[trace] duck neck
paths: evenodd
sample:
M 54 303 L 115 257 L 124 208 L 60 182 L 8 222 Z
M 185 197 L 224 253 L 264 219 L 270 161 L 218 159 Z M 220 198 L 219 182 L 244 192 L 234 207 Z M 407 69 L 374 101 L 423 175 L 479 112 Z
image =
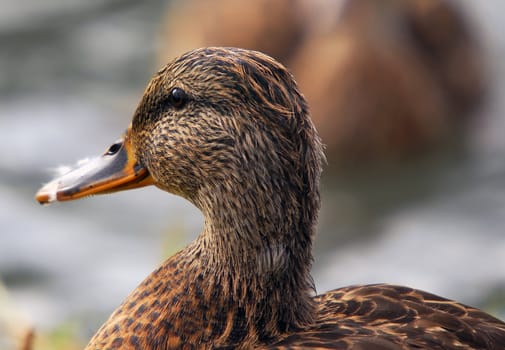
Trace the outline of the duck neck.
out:
M 254 191 L 251 187 L 242 186 L 228 187 L 224 184 L 213 188 L 202 189 L 199 194 L 202 199 L 197 202 L 205 217 L 205 227 L 195 244 L 187 248 L 200 260 L 198 265 L 212 277 L 206 288 L 217 288 L 221 297 L 216 303 L 222 303 L 232 308 L 240 309 L 244 320 L 248 320 L 249 333 L 256 334 L 261 341 L 295 329 L 303 328 L 313 322 L 313 303 L 311 297 L 314 289 L 310 273 L 312 258 L 311 250 L 318 200 L 314 208 L 308 207 L 302 199 L 307 197 L 303 192 L 297 193 L 279 188 L 280 184 L 273 181 L 263 182 L 264 191 Z

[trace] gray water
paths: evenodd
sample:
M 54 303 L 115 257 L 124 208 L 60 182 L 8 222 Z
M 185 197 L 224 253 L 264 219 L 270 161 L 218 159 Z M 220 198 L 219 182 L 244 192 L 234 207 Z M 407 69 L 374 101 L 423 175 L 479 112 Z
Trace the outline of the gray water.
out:
M 68 320 L 77 321 L 86 338 L 133 288 L 169 254 L 193 239 L 201 228 L 202 219 L 197 210 L 180 198 L 149 188 L 40 208 L 33 197 L 38 187 L 52 177 L 52 168 L 103 152 L 124 130 L 147 81 L 156 68 L 157 36 L 164 1 L 34 1 L 15 2 L 0 0 L 0 33 L 0 275 L 21 311 L 30 317 L 38 328 L 48 329 Z M 475 23 L 487 51 L 492 88 L 488 101 L 474 123 L 468 150 L 458 155 L 434 157 L 411 163 L 394 172 L 382 172 L 336 182 L 326 177 L 323 187 L 323 206 L 315 253 L 314 275 L 319 292 L 349 284 L 383 282 L 410 285 L 478 306 L 505 317 L 503 305 L 495 307 L 491 300 L 505 293 L 505 64 L 505 38 L 501 33 L 505 7 L 501 0 L 474 1 L 461 1 Z

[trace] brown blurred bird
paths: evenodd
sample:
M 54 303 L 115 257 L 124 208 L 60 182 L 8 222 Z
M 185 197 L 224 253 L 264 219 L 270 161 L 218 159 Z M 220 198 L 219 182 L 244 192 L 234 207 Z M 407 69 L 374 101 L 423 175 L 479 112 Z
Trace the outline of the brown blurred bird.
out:
M 167 9 L 160 35 L 160 51 L 159 56 L 164 64 L 171 59 L 197 47 L 216 46 L 241 47 L 267 53 L 282 63 L 286 64 L 302 40 L 306 29 L 304 18 L 297 0 L 254 0 L 215 0 L 211 1 L 201 0 L 171 1 Z
M 212 46 L 234 46 L 265 52 L 286 65 L 294 74 L 312 109 L 313 120 L 321 135 L 330 165 L 361 164 L 370 161 L 399 160 L 440 148 L 462 135 L 469 117 L 483 99 L 486 83 L 482 53 L 469 23 L 456 2 L 445 0 L 285 0 L 277 1 L 219 0 L 215 1 L 189 0 L 184 2 L 174 1 L 168 9 L 160 39 L 161 47 L 160 56 L 164 62 L 195 47 Z
M 309 36 L 289 64 L 311 106 L 315 123 L 327 147 L 330 163 L 356 162 L 400 159 L 439 147 L 456 137 L 463 131 L 467 117 L 472 113 L 482 100 L 485 88 L 485 77 L 481 51 L 461 11 L 451 1 L 433 0 L 406 1 L 402 0 L 351 0 L 343 2 L 338 20 L 315 35 Z
M 92 194 L 107 193 L 151 184 L 189 200 L 204 213 L 205 225 L 199 237 L 185 248 L 167 260 L 135 289 L 92 338 L 86 349 L 299 349 L 386 350 L 442 349 L 447 350 L 502 350 L 505 345 L 505 323 L 479 310 L 424 292 L 405 287 L 386 285 L 357 286 L 337 289 L 315 297 L 311 275 L 312 245 L 319 206 L 319 180 L 323 155 L 319 138 L 309 116 L 307 105 L 293 78 L 281 64 L 259 52 L 229 48 L 204 48 L 192 51 L 174 60 L 156 74 L 149 84 L 136 110 L 130 127 L 122 140 L 115 143 L 100 157 L 48 184 L 37 193 L 37 200 L 42 203 L 75 199 Z

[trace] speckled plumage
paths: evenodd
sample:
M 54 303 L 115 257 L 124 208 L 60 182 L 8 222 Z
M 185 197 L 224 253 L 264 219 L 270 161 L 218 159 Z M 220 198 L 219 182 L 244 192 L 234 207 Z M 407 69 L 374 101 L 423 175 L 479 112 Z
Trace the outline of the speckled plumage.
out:
M 192 51 L 175 60 L 155 75 L 136 110 L 130 132 L 131 141 L 139 166 L 146 167 L 158 187 L 186 198 L 204 212 L 205 227 L 197 240 L 169 259 L 141 283 L 105 323 L 91 340 L 86 349 L 291 349 L 402 350 L 427 349 L 438 350 L 505 349 L 505 324 L 478 310 L 423 292 L 403 287 L 384 285 L 347 287 L 314 297 L 310 270 L 312 259 L 311 249 L 319 205 L 318 185 L 323 155 L 320 141 L 310 120 L 306 104 L 291 75 L 275 60 L 258 52 L 228 48 L 207 48 Z M 186 92 L 184 100 L 173 100 L 174 87 Z

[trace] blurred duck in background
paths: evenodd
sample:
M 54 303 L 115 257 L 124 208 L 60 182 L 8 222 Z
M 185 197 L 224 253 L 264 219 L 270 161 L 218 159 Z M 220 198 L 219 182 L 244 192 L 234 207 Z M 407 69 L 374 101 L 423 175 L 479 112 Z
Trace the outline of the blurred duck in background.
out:
M 161 35 L 160 64 L 164 64 L 171 59 L 195 48 L 211 46 L 223 46 L 248 48 L 267 53 L 278 60 L 285 64 L 291 60 L 298 46 L 302 43 L 307 25 L 298 1 L 286 0 L 258 0 L 254 1 L 240 0 L 219 0 L 215 1 L 195 0 L 184 1 L 176 0 L 170 2 Z
M 293 73 L 309 103 L 315 123 L 322 137 L 330 166 L 357 165 L 367 162 L 397 161 L 451 144 L 460 139 L 471 115 L 483 100 L 486 84 L 486 76 L 480 47 L 463 13 L 455 2 L 440 0 L 392 0 L 378 1 L 370 0 L 334 1 L 322 0 L 240 1 L 222 0 L 211 2 L 194 0 L 173 2 L 168 10 L 161 38 L 160 60 L 163 62 L 192 48 L 212 45 L 242 47 L 266 52 L 288 66 Z

